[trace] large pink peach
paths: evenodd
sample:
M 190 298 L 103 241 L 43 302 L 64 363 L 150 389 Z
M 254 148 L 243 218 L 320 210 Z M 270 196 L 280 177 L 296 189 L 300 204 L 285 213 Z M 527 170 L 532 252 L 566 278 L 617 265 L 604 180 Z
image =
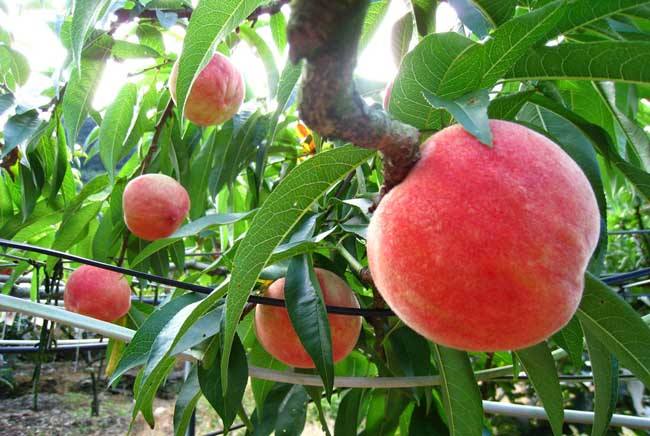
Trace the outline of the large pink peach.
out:
M 302 345 L 299 338 L 292 325 L 286 308 L 267 305 L 257 305 L 255 313 L 255 328 L 257 337 L 262 346 L 275 358 L 288 365 L 301 368 L 315 368 L 314 363 Z M 354 349 L 360 333 L 361 325 L 361 317 L 336 314 L 328 314 L 332 340 L 332 351 L 334 363 L 344 359 Z M 359 308 L 358 301 L 346 282 L 330 271 L 316 268 L 315 272 L 322 291 L 325 304 L 335 306 Z M 281 278 L 272 283 L 265 293 L 267 297 L 283 299 L 285 278 Z
M 494 144 L 493 149 L 483 145 L 459 125 L 451 126 L 430 137 L 422 146 L 422 157 L 405 180 L 385 196 L 372 217 L 368 233 L 368 260 L 374 282 L 389 306 L 408 326 L 432 341 L 453 348 L 472 351 L 492 351 L 524 348 L 544 340 L 564 326 L 576 311 L 583 291 L 583 276 L 599 237 L 599 212 L 594 193 L 585 175 L 574 161 L 554 142 L 524 126 L 504 121 L 490 121 Z
M 212 58 L 195 79 L 186 102 L 185 111 L 185 117 L 192 122 L 201 126 L 218 125 L 232 118 L 238 111 L 243 101 L 245 88 L 243 77 L 235 65 L 226 57 L 219 53 L 215 53 Z M 176 87 L 178 72 L 178 61 L 173 66 L 169 79 L 170 93 L 176 104 Z
M 183 222 L 190 208 L 190 200 L 187 192 L 183 186 L 171 177 L 161 174 L 147 174 L 136 177 L 128 183 L 123 194 L 123 208 L 124 220 L 129 230 L 137 236 L 145 240 L 151 241 L 167 237 L 174 233 Z
M 128 283 L 121 273 L 85 265 L 77 269 L 69 276 L 64 293 L 64 305 L 67 310 L 89 316 L 104 321 L 113 322 L 123 316 L 129 311 L 131 302 L 131 291 Z

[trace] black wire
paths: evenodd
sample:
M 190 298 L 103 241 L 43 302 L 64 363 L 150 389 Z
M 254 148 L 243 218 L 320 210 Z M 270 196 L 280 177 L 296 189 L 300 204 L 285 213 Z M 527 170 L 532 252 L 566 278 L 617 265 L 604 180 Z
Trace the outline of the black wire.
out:
M 55 250 L 16 242 L 0 238 L 0 246 L 8 247 L 52 256 L 121 273 L 126 275 L 133 276 L 158 283 L 203 294 L 208 294 L 212 292 L 213 288 L 205 286 L 184 282 L 144 272 L 113 265 Z M 374 318 L 395 316 L 391 309 L 364 309 L 326 305 L 327 313 Z M 610 275 L 600 278 L 604 283 L 615 286 L 633 280 L 650 275 L 650 268 L 645 268 L 634 271 Z M 280 307 L 285 307 L 285 300 L 252 295 L 247 298 L 250 303 Z
M 123 274 L 140 278 L 178 288 L 204 294 L 208 294 L 212 292 L 213 288 L 180 281 L 156 275 L 109 264 L 59 251 L 41 247 L 16 242 L 0 238 L 0 246 L 3 246 L 47 255 L 65 259 L 84 264 L 117 272 Z M 387 317 L 395 315 L 390 309 L 361 309 L 326 305 L 327 313 L 355 316 L 374 317 Z M 266 297 L 250 295 L 248 301 L 252 303 L 281 307 L 285 306 L 284 300 Z
M 220 430 L 213 432 L 204 434 L 203 436 L 217 436 L 222 435 L 224 434 L 224 430 Z M 240 424 L 232 426 L 229 429 L 229 431 L 240 429 L 246 426 L 244 425 L 246 424 Z

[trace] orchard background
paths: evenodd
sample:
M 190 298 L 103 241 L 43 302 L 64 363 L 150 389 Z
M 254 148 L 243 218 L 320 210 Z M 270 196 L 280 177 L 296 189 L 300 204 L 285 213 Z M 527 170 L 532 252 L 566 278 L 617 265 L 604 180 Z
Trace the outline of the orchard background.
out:
M 308 416 L 322 424 L 322 431 L 339 435 L 497 434 L 646 433 L 608 424 L 613 414 L 647 415 L 642 386 L 650 384 L 650 336 L 647 285 L 650 242 L 647 198 L 650 194 L 650 2 L 637 0 L 485 0 L 275 1 L 247 0 L 0 1 L 0 121 L 1 125 L 0 216 L 2 286 L 0 307 L 24 315 L 1 317 L 3 341 L 37 339 L 31 407 L 37 408 L 41 369 L 57 355 L 50 352 L 65 339 L 101 335 L 111 338 L 105 359 L 88 360 L 94 394 L 108 383 L 116 387 L 134 373 L 132 415 L 155 425 L 154 399 L 174 370 L 177 356 L 193 363 L 175 399 L 174 432 L 184 435 L 196 405 L 208 402 L 221 419 L 219 426 L 251 434 L 301 434 Z M 401 182 L 417 159 L 417 143 L 455 122 L 486 143 L 487 118 L 521 123 L 558 143 L 584 171 L 597 198 L 601 222 L 600 240 L 589 265 L 583 299 L 573 321 L 547 341 L 524 350 L 484 353 L 456 351 L 425 340 L 389 313 L 370 276 L 366 252 L 367 224 L 384 193 Z M 172 236 L 149 243 L 131 234 L 123 222 L 122 195 L 129 180 L 146 173 L 164 173 L 184 185 L 191 201 L 188 219 Z M 128 315 L 113 325 L 56 309 L 71 270 L 92 261 L 124 268 L 135 296 Z M 315 370 L 293 370 L 271 357 L 258 342 L 252 325 L 255 305 L 273 303 L 259 297 L 272 281 L 285 276 L 297 284 L 286 302 L 304 345 L 317 360 Z M 241 70 L 246 85 L 243 105 L 231 121 L 203 128 L 185 120 L 186 99 L 196 76 L 217 50 Z M 301 334 L 329 324 L 312 269 L 324 268 L 345 279 L 358 298 L 364 319 L 355 351 L 334 365 L 330 335 Z M 509 418 L 515 407 L 495 413 L 495 402 L 543 405 L 547 420 Z M 26 360 L 0 353 L 2 396 L 10 396 L 15 385 L 13 370 Z M 588 425 L 576 423 L 567 409 L 593 411 Z M 169 75 L 178 59 L 176 105 L 170 96 Z M 382 108 L 386 86 L 394 80 L 386 111 Z

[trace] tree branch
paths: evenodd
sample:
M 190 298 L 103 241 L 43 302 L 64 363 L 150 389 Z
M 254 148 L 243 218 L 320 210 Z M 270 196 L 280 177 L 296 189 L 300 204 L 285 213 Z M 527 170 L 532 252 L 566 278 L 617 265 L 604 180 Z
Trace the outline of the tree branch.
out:
M 111 34 L 121 24 L 131 21 L 135 18 L 146 19 L 157 19 L 156 9 L 147 9 L 142 11 L 138 14 L 132 10 L 126 9 L 119 9 L 114 12 L 117 19 L 111 27 Z M 256 21 L 261 15 L 268 14 L 272 15 L 280 12 L 282 7 L 290 2 L 290 0 L 274 0 L 267 3 L 266 5 L 257 7 L 247 18 L 247 20 Z M 162 10 L 165 12 L 174 13 L 180 18 L 190 18 L 194 9 L 187 7 L 189 8 Z
M 379 150 L 384 156 L 384 184 L 382 195 L 402 181 L 419 158 L 419 133 L 417 129 L 393 119 L 383 110 L 367 106 L 355 88 L 353 80 L 353 73 L 356 66 L 358 45 L 369 0 L 295 0 L 292 5 L 292 13 L 288 28 L 291 61 L 295 63 L 302 59 L 307 59 L 299 108 L 301 118 L 314 130 L 324 136 L 351 142 L 361 147 Z

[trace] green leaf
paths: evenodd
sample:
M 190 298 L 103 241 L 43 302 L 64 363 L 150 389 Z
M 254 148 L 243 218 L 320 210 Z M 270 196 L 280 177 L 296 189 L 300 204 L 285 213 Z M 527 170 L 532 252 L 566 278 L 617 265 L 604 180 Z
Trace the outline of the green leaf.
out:
M 3 115 L 6 111 L 14 106 L 15 100 L 14 96 L 13 94 L 9 92 L 10 93 L 1 94 L 0 97 L 0 115 Z
M 175 362 L 175 358 L 166 358 L 146 380 L 143 378 L 137 378 L 134 389 L 135 403 L 132 413 L 132 417 L 130 426 L 131 428 L 139 410 L 151 428 L 154 428 L 153 404 L 153 400 L 160 385 L 167 376 L 173 369 Z
M 32 110 L 12 116 L 7 121 L 4 127 L 4 139 L 5 145 L 2 149 L 0 156 L 0 158 L 5 156 L 15 148 L 29 141 L 42 124 L 39 118 L 38 111 L 34 110 Z
M 471 0 L 476 7 L 481 10 L 482 14 L 489 20 L 494 27 L 501 25 L 508 20 L 514 15 L 517 2 L 516 0 Z
M 498 97 L 490 101 L 488 108 L 488 117 L 491 119 L 514 120 L 516 116 L 524 105 L 536 91 L 523 91 L 512 94 Z
M 177 396 L 175 404 L 173 421 L 174 425 L 174 435 L 185 435 L 191 418 L 198 401 L 201 396 L 201 392 L 198 378 L 197 365 L 194 365 L 183 384 Z
M 182 114 L 184 115 L 185 103 L 194 79 L 211 58 L 213 49 L 226 35 L 232 31 L 258 6 L 263 3 L 263 0 L 200 0 L 193 12 L 189 22 L 179 63 L 177 87 L 177 102 Z
M 175 356 L 197 345 L 220 332 L 222 324 L 223 312 L 223 307 L 220 306 L 204 315 L 195 322 L 178 340 L 171 351 L 171 355 Z
M 588 328 L 585 332 L 595 386 L 594 411 L 594 421 L 592 427 L 592 436 L 606 435 L 612 416 L 615 410 L 618 397 L 619 382 L 618 381 L 618 363 L 616 359 L 596 337 Z
M 63 116 L 64 124 L 66 129 L 68 146 L 72 149 L 76 141 L 79 129 L 85 120 L 91 107 L 92 100 L 94 96 L 95 88 L 101 77 L 105 63 L 109 50 L 100 48 L 98 56 L 92 57 L 85 57 L 81 59 L 80 68 L 72 68 L 70 79 L 67 85 L 63 100 Z M 90 3 L 82 0 L 78 0 L 79 3 Z
M 154 49 L 146 45 L 119 40 L 115 40 L 110 51 L 114 57 L 121 60 L 145 58 L 155 58 L 162 57 L 160 53 Z
M 267 118 L 262 115 L 261 111 L 257 111 L 244 120 L 243 124 L 238 123 L 244 118 L 237 114 L 233 120 L 232 136 L 227 143 L 220 143 L 227 137 L 228 129 L 225 125 L 216 137 L 217 146 L 215 156 L 215 164 L 209 179 L 209 187 L 212 195 L 216 195 L 224 186 L 232 184 L 245 165 L 253 159 L 257 147 L 264 137 L 267 125 Z
M 191 157 L 190 164 L 188 193 L 190 198 L 190 219 L 195 220 L 205 213 L 207 198 L 207 187 L 210 174 L 213 164 L 217 147 L 217 142 L 215 139 L 218 133 L 214 132 L 201 145 L 196 148 Z
M 140 43 L 145 46 L 149 47 L 159 54 L 163 54 L 165 51 L 164 43 L 162 34 L 159 29 L 155 26 L 146 22 L 140 21 L 138 26 L 136 30 L 136 34 Z
M 280 76 L 274 95 L 277 102 L 277 106 L 275 111 L 269 121 L 269 127 L 266 139 L 266 144 L 261 144 L 262 152 L 257 155 L 255 174 L 258 183 L 257 190 L 261 192 L 264 172 L 266 163 L 266 156 L 268 152 L 268 146 L 274 143 L 279 117 L 285 110 L 302 72 L 302 62 L 295 64 L 291 62 L 287 62 Z
M 456 69 L 455 65 L 461 63 L 465 66 L 466 52 L 471 48 L 478 45 L 469 39 L 457 33 L 437 33 L 426 37 L 410 52 L 403 59 L 398 76 L 393 86 L 389 106 L 391 114 L 401 121 L 423 130 L 438 130 L 450 123 L 450 116 L 443 110 L 433 109 L 423 96 L 423 90 L 442 98 L 449 97 L 439 94 L 439 89 L 445 81 L 459 81 L 463 83 L 476 82 L 465 91 L 470 92 L 472 87 L 478 86 L 478 79 L 475 66 L 454 77 L 450 76 L 449 72 Z M 435 58 L 435 62 L 428 61 Z
M 434 344 L 434 348 L 437 365 L 442 380 L 441 386 L 448 427 L 451 436 L 482 435 L 483 415 L 481 397 L 467 353 L 462 351 L 447 348 L 440 345 Z
M 362 28 L 359 46 L 359 51 L 366 47 L 388 11 L 389 4 L 389 0 L 375 0 L 369 4 Z
M 522 364 L 543 404 L 545 410 L 547 414 L 553 433 L 561 436 L 564 417 L 562 394 L 554 358 L 553 357 L 546 343 L 541 343 L 524 349 L 518 350 L 515 353 Z
M 375 389 L 370 396 L 365 429 L 360 436 L 386 436 L 393 435 L 399 424 L 399 418 L 408 404 L 408 400 L 399 389 Z
M 357 436 L 357 429 L 360 421 L 361 407 L 365 393 L 365 389 L 351 389 L 344 393 L 340 402 L 336 416 L 334 431 L 335 436 Z
M 12 49 L 7 46 L 0 44 L 0 82 L 4 83 L 10 91 L 15 91 L 18 86 L 22 86 L 27 82 L 30 72 L 29 64 L 27 58 L 19 52 Z
M 570 111 L 552 100 L 539 95 L 533 95 L 530 99 L 530 101 L 545 108 L 566 119 L 579 129 L 582 134 L 596 147 L 599 153 L 627 177 L 646 198 L 650 198 L 650 175 L 637 167 L 624 160 L 606 132 L 600 127 L 589 123 L 575 113 Z M 598 189 L 594 191 L 598 194 Z
M 370 158 L 375 153 L 351 146 L 347 146 L 320 153 L 293 169 L 267 198 L 264 204 L 257 212 L 245 237 L 240 244 L 234 258 L 231 285 L 228 290 L 226 305 L 226 316 L 224 338 L 224 350 L 222 366 L 222 379 L 227 374 L 228 356 L 237 325 L 250 292 L 263 268 L 275 249 L 308 210 L 314 202 L 352 170 Z
M 578 29 L 583 26 L 591 24 L 609 16 L 623 12 L 641 5 L 647 4 L 647 0 L 613 0 L 603 1 L 583 0 L 571 1 L 570 9 L 569 7 L 566 14 L 557 24 L 552 31 L 552 36 L 563 34 L 565 35 Z
M 275 434 L 279 435 L 294 436 L 300 436 L 305 426 L 307 407 L 309 397 L 304 387 L 300 385 L 293 385 L 280 405 L 278 412 L 278 416 L 275 428 Z
M 531 12 L 519 16 L 505 23 L 494 31 L 490 40 L 482 46 L 484 53 L 484 68 L 481 72 L 481 78 L 480 88 L 491 87 L 526 53 L 528 49 L 540 42 L 543 42 L 548 31 L 553 28 L 564 15 L 569 7 L 564 0 L 557 0 Z M 439 92 L 443 92 L 447 88 L 442 88 Z
M 84 0 L 74 0 L 74 10 L 71 25 L 71 34 L 73 62 L 77 70 L 81 68 L 81 55 L 88 32 L 92 29 L 102 13 L 110 2 L 107 0 L 88 1 Z
M 195 293 L 188 293 L 172 300 L 156 309 L 146 320 L 144 324 L 137 330 L 133 338 L 128 344 L 120 361 L 109 382 L 112 386 L 125 372 L 135 367 L 146 363 L 152 346 L 156 338 L 160 332 L 173 316 L 186 306 L 199 300 L 199 297 Z
M 428 410 L 426 404 L 420 404 L 414 408 L 409 425 L 409 429 L 408 436 L 419 436 L 442 435 L 448 434 L 448 429 L 438 413 L 436 407 L 432 407 Z
M 129 266 L 134 267 L 155 253 L 169 246 L 186 237 L 196 235 L 205 229 L 212 226 L 219 225 L 224 225 L 234 223 L 251 215 L 253 211 L 248 212 L 225 214 L 210 214 L 202 217 L 183 226 L 168 238 L 157 240 L 147 245 L 136 257 Z
M 485 145 L 492 146 L 492 134 L 489 125 L 488 113 L 489 95 L 487 90 L 479 90 L 453 100 L 440 98 L 432 94 L 427 91 L 423 91 L 424 98 L 430 103 L 432 107 L 439 109 L 446 109 L 464 128 L 467 131 Z
M 65 133 L 63 126 L 57 112 L 55 120 L 56 124 L 56 160 L 53 171 L 52 178 L 52 182 L 49 200 L 53 201 L 62 185 L 65 175 L 69 168 L 68 151 Z M 65 195 L 65 191 L 63 191 L 64 197 Z M 67 197 L 65 200 L 69 200 Z
M 645 131 L 633 120 L 627 117 L 616 105 L 616 95 L 615 88 L 613 83 L 604 82 L 604 83 L 593 84 L 605 106 L 610 112 L 614 120 L 618 125 L 628 141 L 636 151 L 645 169 L 650 171 L 650 139 Z
M 65 217 L 55 235 L 54 241 L 52 244 L 52 249 L 61 251 L 65 251 L 80 241 L 82 236 L 85 232 L 88 224 L 92 221 L 96 219 L 102 207 L 103 201 L 97 201 L 88 204 L 80 209 L 75 213 Z M 58 259 L 54 257 L 49 257 L 47 263 L 49 271 L 53 268 Z
M 609 351 L 615 355 L 623 367 L 629 368 L 645 385 L 650 385 L 650 349 L 647 345 L 650 341 L 650 328 L 640 317 L 631 306 L 619 297 L 606 285 L 588 272 L 585 276 L 585 290 L 577 313 L 584 330 L 601 342 Z
M 554 47 L 541 47 L 530 50 L 521 58 L 505 76 L 507 80 L 562 79 L 587 80 L 605 81 L 609 80 L 636 83 L 650 83 L 650 70 L 644 67 L 650 63 L 650 42 L 607 41 L 609 42 L 575 43 L 564 43 Z
M 328 397 L 332 395 L 334 377 L 332 351 L 332 340 L 328 317 L 319 283 L 314 271 L 310 256 L 303 255 L 294 258 L 290 261 L 284 287 L 284 292 L 288 314 L 292 324 L 302 344 L 314 363 L 320 375 Z
M 127 83 L 119 92 L 114 102 L 109 106 L 107 110 L 100 128 L 99 137 L 99 152 L 101 160 L 112 181 L 115 176 L 115 168 L 119 160 L 122 149 L 128 136 L 135 107 L 137 100 L 137 86 L 132 83 Z
M 435 13 L 437 5 L 437 0 L 411 0 L 412 8 L 416 23 L 416 25 L 419 35 L 423 37 L 435 31 Z
M 391 46 L 392 52 L 396 65 L 400 64 L 404 56 L 408 52 L 413 33 L 413 18 L 411 13 L 406 13 L 403 17 L 396 21 L 393 27 L 391 35 Z
M 283 53 L 285 49 L 287 44 L 286 27 L 286 19 L 282 13 L 272 14 L 270 20 L 270 25 L 272 37 L 275 44 L 278 49 L 278 53 Z
M 572 363 L 578 369 L 582 368 L 583 362 L 582 356 L 583 348 L 583 333 L 577 317 L 573 317 L 570 322 L 552 337 L 555 342 L 568 353 Z
M 275 429 L 280 407 L 291 387 L 290 385 L 270 382 L 271 388 L 268 397 L 263 406 L 258 405 L 251 418 L 254 426 L 252 436 L 269 436 Z M 260 379 L 252 379 L 253 382 Z
M 208 401 L 222 419 L 223 425 L 226 430 L 231 426 L 240 407 L 248 378 L 248 368 L 245 351 L 237 336 L 229 358 L 230 363 L 228 373 L 228 388 L 220 377 L 220 365 L 221 343 L 220 338 L 215 338 L 206 351 L 203 359 L 199 364 L 198 377 L 201 390 Z

